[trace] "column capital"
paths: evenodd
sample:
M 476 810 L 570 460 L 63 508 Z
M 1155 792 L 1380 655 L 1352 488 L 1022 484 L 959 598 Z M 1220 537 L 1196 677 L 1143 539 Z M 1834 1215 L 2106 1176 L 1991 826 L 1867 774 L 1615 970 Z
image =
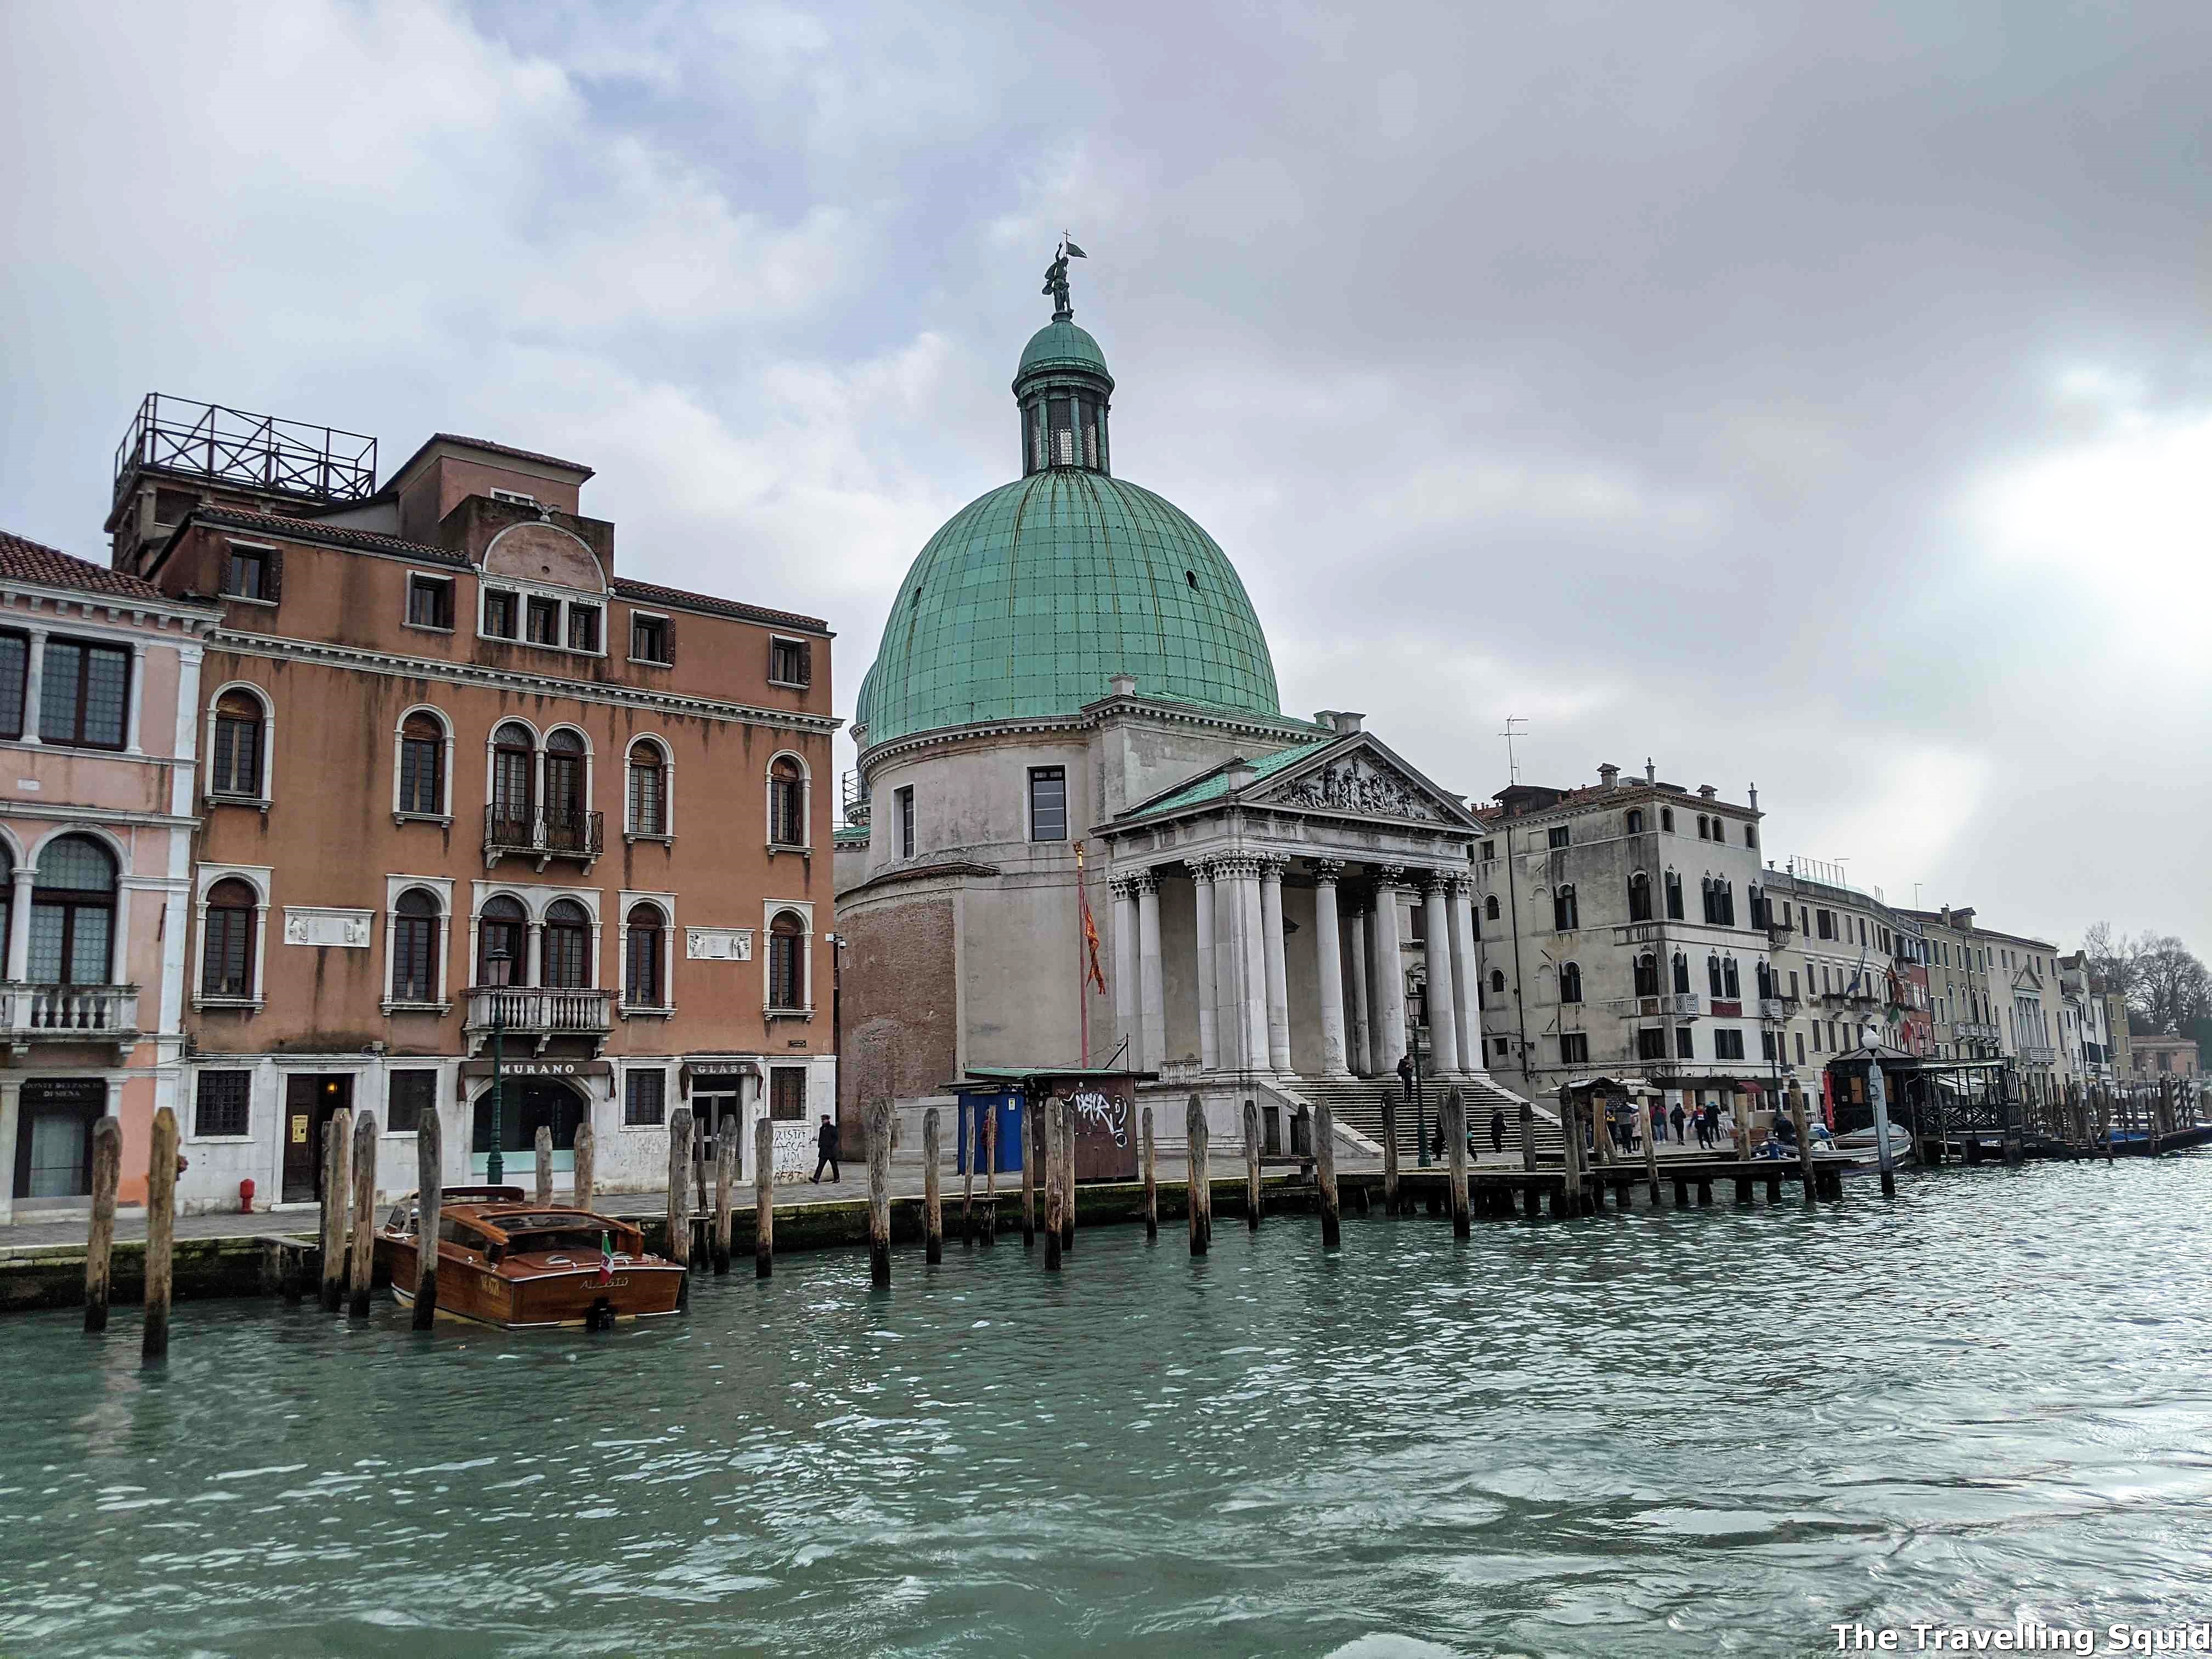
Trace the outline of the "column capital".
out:
M 1108 882 L 1109 894 L 1117 901 L 1134 898 L 1136 891 L 1136 878 L 1133 875 L 1121 874 L 1109 877 Z
M 1252 854 L 1229 854 L 1213 860 L 1217 878 L 1233 880 L 1255 878 L 1260 875 L 1263 860 L 1259 856 Z
M 1255 856 L 1262 880 L 1279 883 L 1291 861 L 1289 855 L 1277 853 L 1263 853 Z
M 1403 884 L 1407 872 L 1407 866 L 1400 864 L 1382 864 L 1372 866 L 1376 884 L 1381 887 L 1395 888 Z
M 1146 869 L 1127 877 L 1135 892 L 1141 896 L 1156 896 L 1159 890 L 1159 878 L 1156 870 Z
M 1433 893 L 1448 893 L 1454 877 L 1447 871 L 1424 867 L 1418 873 L 1418 883 L 1424 891 Z
M 1317 885 L 1335 885 L 1340 877 L 1345 867 L 1345 860 L 1328 858 L 1309 860 Z

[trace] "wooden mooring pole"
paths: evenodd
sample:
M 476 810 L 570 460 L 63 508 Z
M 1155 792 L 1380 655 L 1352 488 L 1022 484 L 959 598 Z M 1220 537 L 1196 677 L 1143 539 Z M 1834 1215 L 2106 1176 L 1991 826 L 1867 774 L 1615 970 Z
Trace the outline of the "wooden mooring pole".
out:
M 1257 1231 L 1261 1222 L 1261 1115 L 1255 1101 L 1248 1098 L 1243 1105 L 1243 1122 L 1245 1146 L 1245 1206 L 1249 1231 Z
M 1044 1160 L 1043 1164 L 1045 1254 L 1043 1265 L 1048 1271 L 1060 1271 L 1062 1265 L 1062 1220 L 1063 1189 L 1059 1170 L 1063 1132 L 1061 1101 L 1056 1097 L 1048 1097 L 1043 1104 Z
M 1732 1093 L 1732 1133 L 1738 1172 L 1735 1180 L 1735 1202 L 1741 1206 L 1750 1206 L 1753 1201 L 1750 1174 L 1749 1109 L 1744 1092 L 1737 1091 Z
M 690 1267 L 691 1232 L 690 1212 L 690 1167 L 692 1161 L 692 1116 L 688 1108 L 678 1107 L 669 1118 L 668 1177 L 665 1201 L 665 1253 L 669 1260 L 682 1267 Z
M 147 1183 L 147 1237 L 144 1261 L 144 1319 L 142 1343 L 142 1364 L 162 1362 L 167 1354 L 173 1285 L 175 1198 L 179 1135 L 177 1119 L 173 1108 L 163 1106 L 155 1112 L 151 1131 Z
M 765 1279 L 772 1276 L 774 1249 L 773 1197 L 774 1168 L 774 1133 L 772 1121 L 764 1116 L 756 1121 L 754 1131 L 754 1167 L 757 1279 Z
M 1386 1217 L 1401 1214 L 1401 1203 L 1396 1105 L 1393 1091 L 1386 1087 L 1380 1092 L 1382 1125 L 1383 1188 L 1383 1208 Z
M 1461 1091 L 1455 1087 L 1449 1091 L 1443 1105 L 1452 1224 L 1455 1238 L 1464 1240 L 1471 1237 L 1471 1215 L 1468 1158 L 1468 1139 L 1464 1099 Z
M 932 1105 L 924 1110 L 922 1135 L 922 1158 L 924 1168 L 924 1196 L 923 1212 L 926 1264 L 941 1263 L 943 1252 L 943 1222 L 940 1188 L 940 1108 Z
M 2097 1108 L 2099 1135 L 2106 1161 L 2110 1164 L 2114 1157 L 2113 1131 L 2109 1085 L 2099 1085 L 2097 1091 Z
M 347 1194 L 352 1119 L 350 1109 L 338 1108 L 326 1121 L 322 1152 L 324 1182 L 320 1239 L 321 1261 L 319 1302 L 325 1312 L 336 1313 L 343 1306 L 344 1290 L 344 1237 L 348 1211 Z
M 434 1104 L 424 1111 L 417 1128 L 416 1270 L 412 1327 L 418 1331 L 433 1328 L 438 1299 L 438 1238 L 442 1207 L 442 1127 L 438 1111 Z M 580 1142 L 588 1127 L 580 1129 Z
M 550 1126 L 540 1125 L 535 1133 L 533 1143 L 534 1177 L 534 1200 L 541 1207 L 551 1206 L 553 1193 L 553 1136 Z
M 998 1114 L 995 1105 L 984 1108 L 981 1128 L 981 1152 L 985 1182 L 985 1194 L 980 1224 L 981 1243 L 987 1247 L 994 1245 L 996 1231 L 996 1170 Z
M 595 1133 L 587 1117 L 577 1128 L 573 1146 L 572 1202 L 577 1209 L 591 1210 L 595 1196 Z
M 1072 1255 L 1076 1244 L 1077 1155 L 1079 1135 L 1079 1119 L 1073 1097 L 1061 1100 L 1061 1158 L 1060 1174 L 1064 1190 L 1061 1224 L 1061 1244 L 1064 1256 Z
M 374 1264 L 378 1146 L 378 1127 L 374 1113 L 364 1109 L 359 1114 L 354 1131 L 352 1153 L 352 1188 L 349 1292 L 348 1308 L 349 1317 L 366 1317 L 370 1311 Z
M 1326 1101 L 1316 1104 L 1313 1124 L 1316 1175 L 1321 1208 L 1322 1242 L 1325 1249 L 1340 1246 L 1340 1196 L 1334 1162 L 1333 1113 Z M 1148 1173 L 1150 1138 L 1147 1120 L 1146 1136 Z
M 1656 1156 L 1656 1116 L 1639 1103 L 1635 1106 L 1640 1120 L 1638 1126 L 1642 1135 L 1650 1203 L 1654 1209 L 1660 1207 L 1661 1189 Z M 1655 1097 L 1653 1105 L 1663 1109 L 1664 1096 Z M 1632 1103 L 1638 1102 L 1639 1097 L 1632 1093 L 1630 1097 Z
M 112 1284 L 112 1260 L 121 1151 L 120 1121 L 113 1114 L 105 1114 L 94 1121 L 91 1133 L 92 1164 L 91 1218 L 87 1246 L 84 1331 L 96 1335 L 107 1326 Z
M 1187 1107 L 1187 1177 L 1189 1248 L 1193 1256 L 1206 1255 L 1210 1247 L 1211 1217 L 1210 1135 L 1200 1096 L 1190 1095 Z
M 979 1138 L 977 1122 L 980 1109 L 975 1096 L 960 1096 L 960 1126 L 963 1182 L 961 1219 L 963 1247 L 972 1247 L 974 1241 L 974 1182 Z
M 1157 1170 L 1152 1108 L 1147 1105 L 1142 1110 L 1140 1121 L 1140 1148 L 1144 1197 L 1144 1212 L 1147 1243 L 1157 1241 L 1158 1231 L 1158 1210 Z
M 1805 1203 L 1811 1206 L 1817 1201 L 1816 1182 L 1810 1139 L 1806 1097 L 1801 1086 L 1793 1081 L 1789 1089 L 1789 1103 L 1798 1145 L 1800 1171 Z
M 734 1114 L 721 1120 L 714 1136 L 715 1152 L 714 1218 L 712 1249 L 713 1272 L 717 1275 L 726 1275 L 730 1269 L 732 1247 L 734 1195 L 738 1176 L 738 1121 Z
M 1036 1121 L 1039 1107 L 1024 1094 L 1020 1109 L 1022 1146 L 1022 1222 L 1024 1249 L 1033 1247 L 1036 1236 L 1036 1176 L 1040 1140 Z
M 891 1102 L 884 1097 L 870 1103 L 867 1127 L 868 1223 L 872 1285 L 886 1289 L 891 1282 L 890 1200 L 889 1192 L 891 1130 Z

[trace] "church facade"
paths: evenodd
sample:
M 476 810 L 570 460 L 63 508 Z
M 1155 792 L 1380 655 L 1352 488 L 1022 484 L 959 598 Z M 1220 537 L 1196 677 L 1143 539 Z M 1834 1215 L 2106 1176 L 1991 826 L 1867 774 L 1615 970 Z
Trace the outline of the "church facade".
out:
M 854 716 L 861 799 L 837 842 L 842 1119 L 857 1137 L 860 1102 L 889 1095 L 908 1116 L 975 1067 L 1111 1067 L 1148 1075 L 1139 1094 L 1173 1097 L 1157 1121 L 1163 1145 L 1182 1140 L 1183 1097 L 1200 1094 L 1217 1135 L 1240 1141 L 1243 1102 L 1261 1103 L 1273 1140 L 1302 1108 L 1340 1091 L 1366 1103 L 1408 1056 L 1425 1077 L 1484 1083 L 1470 857 L 1483 830 L 1460 799 L 1425 779 L 1350 712 L 1285 714 L 1264 632 L 1234 566 L 1206 532 L 1172 503 L 1116 476 L 1109 421 L 1114 384 L 1102 350 L 1063 302 L 1024 349 L 1014 380 L 1022 476 L 964 507 L 922 549 L 901 586 Z

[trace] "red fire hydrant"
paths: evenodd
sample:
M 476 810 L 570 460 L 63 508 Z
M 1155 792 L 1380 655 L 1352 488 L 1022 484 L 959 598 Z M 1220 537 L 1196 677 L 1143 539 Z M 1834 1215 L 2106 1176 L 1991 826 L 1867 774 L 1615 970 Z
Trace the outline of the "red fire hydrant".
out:
M 256 1188 L 252 1178 L 245 1178 L 240 1182 L 239 1192 L 240 1205 L 239 1211 L 240 1214 L 251 1214 L 252 1210 L 252 1202 Z

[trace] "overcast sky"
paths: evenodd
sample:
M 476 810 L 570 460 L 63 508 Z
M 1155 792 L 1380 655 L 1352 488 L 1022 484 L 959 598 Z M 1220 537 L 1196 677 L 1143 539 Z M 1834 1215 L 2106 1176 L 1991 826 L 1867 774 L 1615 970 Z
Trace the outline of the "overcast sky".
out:
M 112 449 L 152 388 L 377 434 L 387 470 L 440 428 L 554 452 L 596 466 L 585 510 L 614 520 L 628 573 L 829 617 L 844 715 L 906 563 L 953 509 L 1018 471 L 1009 382 L 1058 231 L 1083 242 L 1074 303 L 1115 370 L 1115 470 L 1189 510 L 1236 561 L 1270 636 L 1286 710 L 1348 707 L 1443 786 L 1483 799 L 1506 782 L 1503 721 L 1522 715 L 1525 781 L 1593 782 L 1600 762 L 1761 797 L 1770 854 L 1845 858 L 1853 879 L 2071 945 L 2095 918 L 2212 943 L 2212 319 L 2211 24 L 2202 0 L 2121 4 L 1218 6 L 828 8 L 382 4 L 72 6 L 21 0 L 0 10 L 0 526 L 100 561 Z

